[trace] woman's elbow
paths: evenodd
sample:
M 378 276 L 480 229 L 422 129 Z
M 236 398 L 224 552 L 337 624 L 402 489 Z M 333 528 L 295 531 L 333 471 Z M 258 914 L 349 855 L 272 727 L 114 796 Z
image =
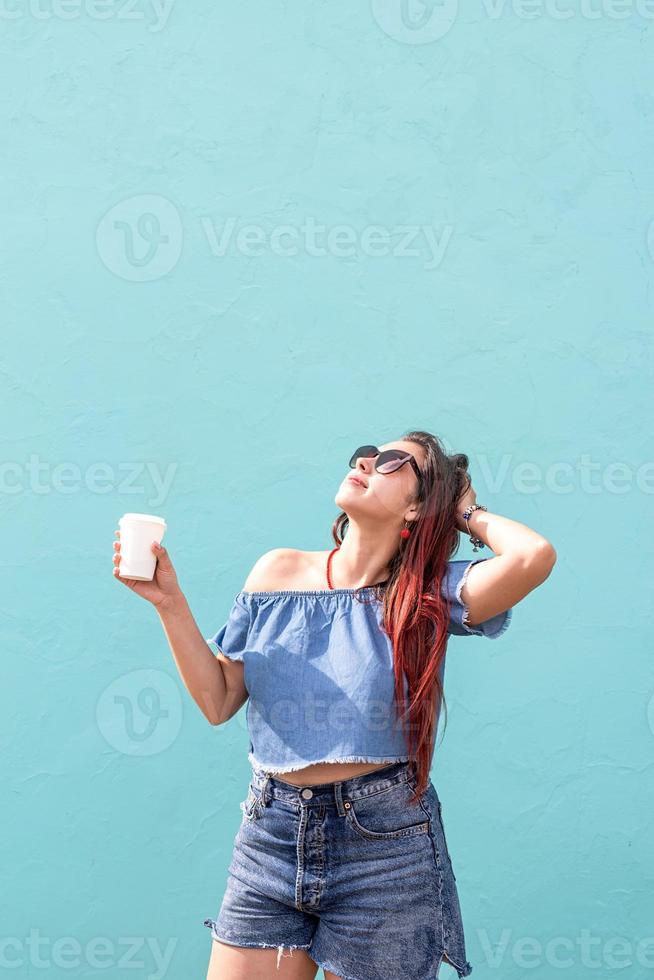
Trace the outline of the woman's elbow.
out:
M 543 539 L 541 544 L 536 547 L 530 555 L 528 562 L 529 568 L 532 574 L 544 581 L 551 573 L 557 559 L 557 554 L 553 545 L 548 540 Z

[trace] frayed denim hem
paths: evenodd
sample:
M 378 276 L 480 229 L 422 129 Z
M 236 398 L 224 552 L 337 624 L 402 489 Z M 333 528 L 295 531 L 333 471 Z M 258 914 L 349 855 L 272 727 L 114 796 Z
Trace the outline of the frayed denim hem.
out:
M 313 761 L 309 760 L 293 765 L 278 766 L 275 770 L 271 764 L 261 763 L 254 755 L 251 751 L 248 755 L 248 760 L 253 769 L 258 769 L 271 774 L 273 776 L 282 772 L 288 772 L 301 770 L 311 765 L 326 764 L 359 763 L 383 763 L 390 764 L 409 761 L 407 756 L 388 758 L 390 757 L 350 756 L 344 756 L 333 759 L 327 759 L 325 758 Z
M 442 963 L 445 962 L 457 972 L 459 980 L 469 976 L 473 969 L 471 964 L 467 961 L 461 966 L 457 965 L 451 960 L 445 951 L 439 954 L 435 969 L 435 973 L 425 980 L 438 980 Z M 360 977 L 355 977 L 345 972 L 340 965 L 331 961 L 326 961 L 316 957 L 310 952 L 309 954 L 320 969 L 330 971 L 344 980 L 360 980 Z M 423 980 L 423 977 L 413 979 L 415 980 Z
M 460 966 L 451 960 L 448 953 L 445 951 L 440 954 L 437 965 L 435 977 L 438 980 L 442 963 L 445 962 L 456 971 L 459 980 L 469 976 L 473 968 L 471 964 L 467 961 L 462 965 Z
M 498 619 L 502 614 L 491 618 L 481 623 L 473 625 L 469 625 L 467 621 L 469 616 L 469 608 L 463 601 L 462 594 L 462 590 L 467 580 L 469 572 L 473 565 L 488 559 L 472 559 L 466 567 L 462 576 L 457 585 L 455 593 L 456 599 L 463 608 L 461 624 L 462 628 L 469 634 L 477 636 L 483 636 L 489 639 L 496 639 L 500 637 L 505 633 L 512 621 L 512 608 L 507 608 L 504 613 L 504 617 L 499 627 L 493 630 L 487 624 L 495 619 Z
M 273 948 L 278 950 L 276 966 L 279 968 L 284 949 L 290 950 L 288 955 L 292 955 L 293 950 L 298 949 L 308 950 L 311 944 L 304 945 L 283 943 L 275 944 L 239 941 L 239 942 L 226 939 L 218 934 L 216 928 L 216 920 L 208 918 L 204 920 L 204 925 L 211 929 L 212 939 L 233 946 L 249 948 Z

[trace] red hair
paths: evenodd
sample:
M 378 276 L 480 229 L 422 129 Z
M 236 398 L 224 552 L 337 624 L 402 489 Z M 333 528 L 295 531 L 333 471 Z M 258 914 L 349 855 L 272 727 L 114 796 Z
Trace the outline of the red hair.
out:
M 469 485 L 468 457 L 461 453 L 448 455 L 437 437 L 420 429 L 404 433 L 402 440 L 418 443 L 426 453 L 421 465 L 422 487 L 415 500 L 419 505 L 419 515 L 411 524 L 411 533 L 406 540 L 398 536 L 398 549 L 390 564 L 390 574 L 380 593 L 383 604 L 382 624 L 393 645 L 395 682 L 395 707 L 402 724 L 409 757 L 415 762 L 417 775 L 416 798 L 427 789 L 441 703 L 447 711 L 440 675 L 447 648 L 449 613 L 449 602 L 441 592 L 441 583 L 448 562 L 458 547 L 459 532 L 456 526 L 456 504 Z M 343 511 L 334 521 L 332 532 L 336 545 L 342 544 L 349 520 Z M 408 703 L 404 695 L 404 677 L 408 685 Z

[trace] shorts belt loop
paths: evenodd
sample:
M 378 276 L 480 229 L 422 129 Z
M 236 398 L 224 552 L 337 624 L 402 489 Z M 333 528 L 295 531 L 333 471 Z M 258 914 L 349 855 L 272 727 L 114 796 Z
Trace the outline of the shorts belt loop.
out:
M 343 804 L 342 795 L 342 782 L 339 781 L 334 783 L 334 790 L 336 803 L 337 807 L 337 811 L 340 816 L 343 816 L 346 812 Z
M 271 773 L 266 770 L 264 780 L 262 786 L 262 794 L 261 798 L 263 807 L 267 805 L 269 798 L 267 794 L 268 785 L 271 778 Z

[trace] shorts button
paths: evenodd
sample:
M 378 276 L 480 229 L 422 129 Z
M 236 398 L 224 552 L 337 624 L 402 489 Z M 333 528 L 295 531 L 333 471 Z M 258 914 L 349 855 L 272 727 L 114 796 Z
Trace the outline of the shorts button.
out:
M 306 788 L 301 791 L 301 795 L 304 799 L 308 799 L 312 798 L 313 794 L 312 790 L 308 788 Z

